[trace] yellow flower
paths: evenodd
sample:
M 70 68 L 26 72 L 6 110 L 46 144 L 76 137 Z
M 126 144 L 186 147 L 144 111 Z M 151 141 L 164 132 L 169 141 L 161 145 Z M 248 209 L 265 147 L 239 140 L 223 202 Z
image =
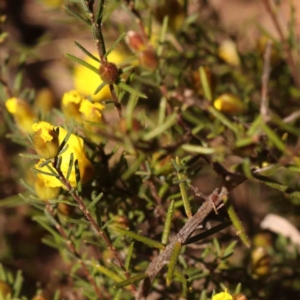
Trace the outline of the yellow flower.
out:
M 64 93 L 62 100 L 62 105 L 61 107 L 63 112 L 67 119 L 72 119 L 72 118 L 79 123 L 81 123 L 81 114 L 79 110 L 81 102 L 83 98 L 79 92 L 75 90 L 66 93 Z
M 105 106 L 99 103 L 93 103 L 90 101 L 86 99 L 85 98 L 82 102 L 79 110 L 82 114 L 85 120 L 87 120 L 91 122 L 100 122 L 102 117 L 102 113 L 101 112 L 105 107 Z
M 227 291 L 227 289 L 225 289 L 225 292 L 222 292 L 214 295 L 212 299 L 213 300 L 233 300 L 233 298 Z
M 37 118 L 35 114 L 30 106 L 25 100 L 17 98 L 14 97 L 7 100 L 5 103 L 7 110 L 13 115 L 17 125 L 20 130 L 26 133 L 32 134 L 33 133 L 31 125 L 35 122 L 33 121 Z
M 32 126 L 33 131 L 35 132 L 33 136 L 33 142 L 36 152 L 42 157 L 46 159 L 52 158 L 56 156 L 58 152 L 59 148 L 59 143 L 58 134 L 53 125 L 50 124 L 46 122 L 40 122 L 38 123 L 34 123 Z
M 97 133 L 97 128 L 98 127 L 91 123 L 99 123 L 103 122 L 102 115 L 101 111 L 105 108 L 105 106 L 99 103 L 93 103 L 86 99 L 84 99 L 81 104 L 80 109 L 79 109 L 82 114 L 82 119 L 87 122 L 83 122 L 83 126 L 85 130 L 86 136 L 95 143 L 99 144 L 102 140 L 101 136 Z
M 225 40 L 220 44 L 218 52 L 220 58 L 224 60 L 227 63 L 233 66 L 237 66 L 236 67 L 240 65 L 240 59 L 237 51 L 236 44 L 231 40 Z
M 94 168 L 93 166 L 86 156 L 84 150 L 84 144 L 83 139 L 79 137 L 72 133 L 67 141 L 68 149 L 61 154 L 61 163 L 60 168 L 62 172 L 65 177 L 67 176 L 71 154 L 73 154 L 74 160 L 78 160 L 79 169 L 82 183 L 89 181 L 92 177 L 94 173 Z M 45 185 L 48 187 L 65 187 L 56 177 L 52 176 L 46 174 L 38 173 L 38 177 L 44 180 Z M 74 187 L 77 185 L 76 178 L 75 167 L 73 163 L 70 175 L 68 179 L 72 187 Z M 59 144 L 61 144 L 68 132 L 62 127 L 58 127 L 59 129 Z M 46 160 L 41 159 L 35 166 L 36 169 L 49 173 L 50 172 L 47 166 L 40 167 L 40 164 Z
M 35 182 L 34 187 L 37 195 L 40 200 L 46 201 L 48 200 L 57 198 L 60 192 L 60 187 L 49 187 L 46 185 L 44 180 L 38 176 L 37 175 Z
M 112 97 L 111 96 L 110 90 L 108 85 L 105 85 L 97 95 L 93 95 L 98 86 L 102 83 L 102 81 L 99 75 L 85 67 L 81 65 L 76 65 L 74 69 L 74 83 L 75 89 L 86 96 L 91 96 L 93 100 L 97 101 L 105 99 Z M 125 62 L 128 58 L 127 55 L 120 51 L 114 50 L 108 56 L 108 61 L 118 65 Z M 100 63 L 96 61 L 89 57 L 87 57 L 83 60 L 95 67 L 99 70 Z M 98 55 L 94 53 L 95 57 Z
M 221 94 L 214 102 L 214 107 L 218 110 L 222 112 L 230 114 L 234 114 L 243 113 L 245 110 L 245 106 L 241 99 L 234 95 L 229 93 L 223 93 L 225 94 Z

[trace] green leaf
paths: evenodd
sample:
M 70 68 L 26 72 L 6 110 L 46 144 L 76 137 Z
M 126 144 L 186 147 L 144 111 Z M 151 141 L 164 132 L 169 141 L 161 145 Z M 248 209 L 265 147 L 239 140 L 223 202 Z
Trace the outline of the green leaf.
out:
M 13 207 L 18 206 L 24 204 L 24 200 L 18 195 L 16 195 L 3 199 L 1 199 L 0 203 L 0 207 Z M 29 196 L 29 194 L 27 191 L 27 196 Z
M 229 256 L 233 253 L 233 250 L 237 243 L 237 241 L 234 241 L 228 245 L 225 249 L 223 253 L 223 258 L 225 258 Z
M 14 93 L 18 95 L 20 93 L 22 86 L 24 75 L 24 69 L 26 61 L 26 54 L 21 54 L 21 55 L 18 67 L 17 72 L 14 78 L 14 85 L 13 87 Z
M 201 146 L 189 144 L 184 144 L 180 147 L 184 150 L 188 152 L 194 153 L 205 154 L 211 154 L 215 153 L 215 149 Z
M 152 247 L 163 250 L 165 249 L 165 245 L 164 245 L 159 242 L 141 235 L 131 231 L 119 227 L 115 227 L 115 225 L 113 228 L 120 233 L 127 236 L 132 238 L 145 244 L 151 247 Z
M 91 26 L 92 25 L 90 20 L 86 18 L 85 18 L 76 12 L 70 9 L 66 6 L 64 6 L 64 7 L 68 13 L 69 13 L 80 21 L 89 26 L 90 28 Z
M 148 141 L 154 138 L 163 133 L 168 129 L 175 124 L 177 118 L 177 114 L 175 113 L 174 113 L 168 117 L 164 123 L 159 126 L 158 126 L 151 131 L 145 134 L 143 138 L 146 141 Z
M 120 82 L 116 85 L 121 88 L 125 90 L 129 93 L 141 98 L 147 99 L 148 97 L 144 94 L 137 90 L 131 87 L 125 83 L 124 82 Z
M 34 154 L 20 153 L 19 152 L 19 156 L 24 158 L 35 159 L 39 159 L 42 158 L 38 155 Z
M 262 122 L 261 125 L 262 130 L 263 130 L 268 137 L 274 144 L 277 148 L 283 152 L 285 152 L 286 146 L 285 148 L 285 144 L 282 141 L 276 134 L 269 126 Z
M 68 166 L 67 174 L 66 175 L 66 179 L 69 180 L 70 176 L 71 175 L 74 162 L 74 154 L 72 153 L 71 152 Z
M 242 284 L 240 283 L 238 283 L 234 292 L 234 294 L 238 294 L 241 293 L 242 289 Z
M 229 217 L 232 222 L 232 223 L 236 230 L 237 235 L 238 235 L 241 240 L 245 245 L 245 246 L 249 248 L 251 245 L 250 239 L 249 238 L 246 233 L 241 221 L 240 220 L 232 205 L 233 204 L 228 204 L 227 207 L 227 212 Z
M 173 249 L 168 267 L 168 270 L 166 278 L 166 282 L 167 286 L 170 286 L 172 282 L 173 278 L 173 273 L 174 275 L 175 268 L 177 264 L 178 257 L 179 257 L 182 245 L 180 242 L 176 242 Z
M 166 220 L 164 226 L 164 228 L 161 241 L 163 243 L 161 244 L 167 245 L 168 243 L 170 231 L 171 230 L 172 220 L 174 213 L 174 204 L 175 204 L 174 200 L 172 200 L 169 206 L 166 216 Z
M 177 167 L 176 167 L 178 179 L 181 195 L 183 201 L 185 212 L 188 218 L 190 218 L 192 215 L 190 203 L 187 190 L 187 182 L 188 177 L 182 172 L 179 170 L 182 170 L 182 165 L 180 160 L 177 156 L 176 159 L 176 163 Z
M 54 236 L 54 238 L 58 240 L 59 241 L 65 242 L 65 240 L 51 227 L 47 224 L 44 216 L 36 216 L 32 218 L 33 220 L 37 222 L 48 231 Z
M 94 72 L 98 75 L 99 75 L 99 70 L 90 64 L 83 60 L 70 54 L 65 54 L 66 58 L 67 58 L 87 68 Z
M 114 281 L 117 282 L 122 282 L 123 278 L 121 277 L 117 274 L 103 266 L 93 261 L 85 261 L 86 264 L 92 266 L 94 269 L 110 278 Z
M 14 298 L 18 298 L 19 297 L 23 282 L 22 270 L 18 270 L 16 275 L 13 287 L 13 296 Z
M 204 97 L 209 101 L 211 102 L 213 100 L 212 95 L 210 84 L 208 79 L 207 74 L 204 68 L 205 67 L 199 67 L 199 74 L 201 83 L 203 90 Z
M 237 133 L 238 129 L 238 127 L 234 124 L 226 117 L 219 111 L 212 106 L 211 105 L 208 109 L 209 112 L 224 125 L 236 133 Z
M 100 63 L 100 60 L 87 50 L 80 44 L 79 43 L 75 41 L 76 42 L 74 42 L 77 47 L 84 53 L 92 59 Z
M 93 209 L 97 203 L 101 200 L 104 194 L 102 193 L 99 194 L 99 195 L 92 200 L 93 201 L 89 203 L 87 207 L 87 210 Z
M 133 253 L 134 246 L 134 242 L 132 242 L 129 247 L 127 253 L 125 262 L 124 266 L 127 271 L 129 270 L 130 263 Z
M 90 222 L 83 219 L 75 219 L 64 216 L 60 217 L 67 222 L 70 223 L 81 225 L 90 225 Z
M 45 237 L 41 239 L 41 242 L 46 245 L 57 250 L 60 250 L 60 244 L 59 246 L 57 242 L 53 240 L 52 236 L 51 235 L 49 239 L 49 237 Z
M 185 244 L 185 245 L 197 242 L 202 240 L 218 232 L 219 232 L 227 227 L 232 225 L 232 221 L 230 220 L 228 220 L 221 223 L 222 224 L 217 225 L 210 229 L 193 236 L 189 239 L 188 240 Z
M 95 18 L 95 22 L 100 25 L 101 25 L 101 20 L 103 16 L 104 6 L 104 0 L 99 0 L 98 3 L 96 10 Z
M 102 89 L 103 87 L 104 89 L 104 85 L 105 87 L 107 83 L 106 82 L 102 82 L 97 88 L 94 93 L 94 95 L 97 95 Z
M 78 160 L 77 158 L 74 163 L 75 170 L 76 180 L 76 184 L 77 182 L 76 188 L 79 194 L 82 192 L 82 184 L 80 172 Z
M 214 238 L 213 239 L 213 243 L 216 250 L 217 256 L 220 257 L 221 249 L 218 239 Z
M 113 51 L 118 44 L 119 44 L 126 34 L 126 32 L 125 32 L 121 34 L 113 44 L 109 50 L 105 53 L 104 57 L 107 58 L 109 54 Z
M 166 14 L 164 17 L 162 26 L 159 39 L 159 45 L 157 49 L 157 55 L 160 56 L 161 56 L 163 49 L 164 44 L 166 39 L 166 33 L 167 33 L 169 17 Z
M 127 180 L 136 172 L 139 167 L 144 161 L 146 156 L 144 155 L 146 154 L 141 153 L 133 162 L 127 170 L 122 174 L 121 179 L 123 180 Z
M 149 276 L 145 273 L 141 273 L 139 274 L 134 276 L 130 278 L 116 284 L 116 288 L 121 288 L 127 286 L 136 282 L 138 282 L 148 277 Z
M 282 184 L 275 180 L 259 174 L 255 174 L 255 173 L 253 174 L 254 178 L 255 178 L 266 185 L 272 188 L 276 189 L 289 195 L 296 203 L 300 204 L 300 191 L 293 189 L 287 186 Z

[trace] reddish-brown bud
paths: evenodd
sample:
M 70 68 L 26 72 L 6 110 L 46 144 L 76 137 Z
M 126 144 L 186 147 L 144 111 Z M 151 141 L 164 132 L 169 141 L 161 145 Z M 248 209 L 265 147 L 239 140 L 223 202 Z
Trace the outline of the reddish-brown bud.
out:
M 112 84 L 116 82 L 118 78 L 119 74 L 118 68 L 117 67 L 114 63 L 106 62 L 102 62 L 101 67 L 100 65 L 99 71 L 100 77 L 103 81 L 104 82 L 108 84 Z
M 238 293 L 240 294 L 236 294 L 232 295 L 233 300 L 247 300 L 247 298 L 244 294 Z
M 75 210 L 75 207 L 67 204 L 65 203 L 60 202 L 57 207 L 58 212 L 65 216 L 72 216 Z
M 146 68 L 150 70 L 154 70 L 157 69 L 158 65 L 158 58 L 154 51 L 152 50 L 146 50 L 139 53 L 139 60 L 141 65 Z
M 132 52 L 138 52 L 146 50 L 147 47 L 146 43 L 147 44 L 141 34 L 137 32 L 133 31 L 128 31 L 128 33 L 126 35 L 126 39 L 125 39 L 128 46 Z

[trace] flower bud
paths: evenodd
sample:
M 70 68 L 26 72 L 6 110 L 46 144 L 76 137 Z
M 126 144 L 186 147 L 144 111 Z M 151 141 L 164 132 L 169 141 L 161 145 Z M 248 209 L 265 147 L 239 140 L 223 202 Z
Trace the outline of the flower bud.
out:
M 50 112 L 53 107 L 54 109 L 55 103 L 55 97 L 51 89 L 49 88 L 43 88 L 39 90 L 38 90 L 36 95 L 34 104 L 43 114 Z
M 104 265 L 107 266 L 111 266 L 111 262 L 113 261 L 114 257 L 114 255 L 112 251 L 108 249 L 104 249 L 106 250 L 102 251 L 102 260 Z
M 150 71 L 154 71 L 158 66 L 158 58 L 154 51 L 152 50 L 147 50 L 140 52 L 138 56 L 139 57 L 139 61 L 141 65 L 142 66 L 150 70 Z
M 162 22 L 165 16 L 169 16 L 169 20 L 168 24 L 170 28 L 174 31 L 176 31 L 180 30 L 183 24 L 186 17 L 185 15 L 185 11 L 183 5 L 178 2 L 180 1 L 174 0 L 163 1 L 165 3 L 159 6 L 158 7 L 156 11 L 156 16 L 159 21 Z
M 111 84 L 116 83 L 116 82 L 118 79 L 119 75 L 119 71 L 117 67 L 114 63 L 108 62 L 102 62 L 99 69 L 100 79 L 101 77 L 102 81 L 110 85 Z
M 224 113 L 233 114 L 243 113 L 245 111 L 245 107 L 241 99 L 234 95 L 229 93 L 225 93 L 221 95 L 214 101 L 214 107 L 218 110 Z
M 31 299 L 33 300 L 50 300 L 50 299 L 46 294 L 42 293 L 37 295 L 33 298 Z
M 40 200 L 45 201 L 52 199 L 56 199 L 58 196 L 60 192 L 60 187 L 51 187 L 47 186 L 44 180 L 38 176 L 36 178 L 34 187 L 37 195 Z
M 57 208 L 58 212 L 65 216 L 71 216 L 75 210 L 75 207 L 67 204 L 65 203 L 63 203 L 59 202 Z
M 132 52 L 139 52 L 143 51 L 147 49 L 147 41 L 146 43 L 143 37 L 140 33 L 133 31 L 128 31 L 126 35 L 125 41 Z
M 0 281 L 0 295 L 3 296 L 1 297 L 5 299 L 7 295 L 8 296 L 10 294 L 12 294 L 12 290 L 10 286 L 5 282 L 1 280 Z
M 233 299 L 234 300 L 247 300 L 247 298 L 244 294 L 238 293 L 240 294 L 236 294 L 232 295 Z
M 171 157 L 172 159 L 171 155 L 167 155 L 163 152 L 161 151 L 157 151 L 152 154 L 152 158 L 151 165 L 152 166 L 154 170 L 156 175 L 165 175 L 171 172 L 172 168 Z
M 36 118 L 35 114 L 30 106 L 25 100 L 17 98 L 9 98 L 5 103 L 7 110 L 13 115 L 17 125 L 19 129 L 25 133 L 31 134 L 32 132 L 32 127 L 31 127 L 34 122 Z
M 251 271 L 254 276 L 258 277 L 262 277 L 268 275 L 270 271 L 271 262 L 271 258 L 266 248 L 261 247 L 257 247 L 252 250 L 251 255 Z
M 237 51 L 236 44 L 231 40 L 224 40 L 220 45 L 219 47 L 218 54 L 220 58 L 224 60 L 228 64 L 236 67 L 240 65 L 240 59 Z
M 85 95 L 90 97 L 93 101 L 102 101 L 100 100 L 111 98 L 111 93 L 108 85 L 105 85 L 95 96 L 94 93 L 99 86 L 102 82 L 99 77 L 99 75 L 87 68 L 82 65 L 76 64 L 74 70 L 74 77 L 73 75 L 74 83 L 74 87 L 81 93 Z M 126 62 L 129 58 L 128 54 L 123 51 L 114 50 L 108 54 L 107 59 L 111 62 L 115 63 L 117 66 Z M 99 69 L 99 63 L 92 58 L 88 56 L 84 58 L 84 61 L 98 69 Z M 96 53 L 91 53 L 95 56 L 99 55 Z
M 62 100 L 62 105 L 61 107 L 63 112 L 67 119 L 74 119 L 76 122 L 81 123 L 81 114 L 79 111 L 80 106 L 81 102 L 83 99 L 79 92 L 75 90 L 66 93 L 64 93 Z
M 114 226 L 126 229 L 128 229 L 129 225 L 129 221 L 127 217 L 125 216 L 118 216 L 114 217 L 111 224 Z
M 266 248 L 272 246 L 273 243 L 272 234 L 268 232 L 260 232 L 254 236 L 253 241 L 252 240 L 253 247 L 262 247 Z
M 33 131 L 35 132 L 33 136 L 33 141 L 34 147 L 36 151 L 42 158 L 49 159 L 54 157 L 57 155 L 59 148 L 59 144 L 58 133 L 56 129 L 50 124 L 46 122 L 40 122 L 38 123 L 34 123 L 32 126 Z

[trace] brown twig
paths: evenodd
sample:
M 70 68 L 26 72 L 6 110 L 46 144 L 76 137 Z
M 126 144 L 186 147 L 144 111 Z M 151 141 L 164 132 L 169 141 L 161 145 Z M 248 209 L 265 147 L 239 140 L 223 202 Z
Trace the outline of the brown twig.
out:
M 92 216 L 88 210 L 81 196 L 80 197 L 72 187 L 69 181 L 67 180 L 62 172 L 58 166 L 57 168 L 57 161 L 55 160 L 52 165 L 53 167 L 56 171 L 58 175 L 60 180 L 64 185 L 67 190 L 73 198 L 78 204 L 79 205 L 79 209 L 82 211 L 86 218 L 90 223 L 93 228 L 104 241 L 110 250 L 113 254 L 117 262 L 119 267 L 123 270 L 125 276 L 128 278 L 130 277 L 128 272 L 125 268 L 121 259 L 116 249 L 111 242 L 109 238 L 105 233 L 98 225 L 96 221 Z M 136 289 L 134 285 L 131 285 L 131 289 L 134 293 Z
M 261 93 L 261 100 L 260 113 L 262 117 L 265 122 L 268 122 L 270 117 L 269 113 L 268 92 L 268 86 L 270 73 L 271 69 L 270 64 L 270 59 L 271 53 L 272 43 L 269 39 L 268 41 L 264 52 L 264 59 L 263 72 L 261 82 L 262 82 Z
M 227 188 L 223 186 L 223 187 L 215 189 L 212 194 L 208 196 L 208 200 L 202 204 L 202 205 L 198 210 L 192 217 L 188 219 L 186 223 L 176 236 L 172 240 L 167 246 L 163 252 L 159 255 L 150 263 L 145 273 L 149 276 L 145 280 L 140 283 L 139 289 L 136 295 L 136 300 L 146 299 L 144 298 L 147 297 L 150 284 L 163 267 L 170 262 L 170 261 L 175 244 L 179 242 L 179 243 L 184 244 L 198 227 L 213 210 L 215 206 L 216 207 L 224 201 L 228 194 Z
M 92 28 L 93 36 L 95 41 L 101 64 L 105 63 L 107 61 L 107 57 L 105 56 L 106 52 L 106 48 L 105 43 L 102 32 L 102 17 L 105 4 L 105 0 L 99 0 L 99 3 L 98 3 L 100 11 L 100 15 L 98 19 L 96 19 L 94 11 L 94 0 L 85 0 L 86 5 L 89 11 L 91 23 L 92 23 Z M 122 116 L 122 108 L 120 103 L 119 103 L 115 88 L 113 84 L 110 84 L 109 87 L 116 110 L 117 109 L 119 117 L 121 118 Z
M 296 63 L 295 64 L 294 58 L 287 42 L 284 36 L 283 31 L 280 25 L 277 14 L 274 11 L 271 5 L 270 0 L 263 0 L 263 4 L 265 5 L 267 12 L 268 12 L 279 35 L 281 43 L 286 54 L 289 67 L 290 67 L 293 79 L 298 89 L 300 89 L 300 79 L 299 74 Z
M 112 97 L 112 99 L 114 103 L 114 105 L 117 110 L 117 111 L 120 119 L 122 116 L 122 109 L 121 105 L 118 100 L 118 98 L 116 94 L 115 89 L 113 84 L 110 84 L 109 87 Z
M 86 265 L 77 251 L 74 244 L 70 238 L 68 238 L 66 233 L 62 226 L 58 223 L 60 222 L 55 222 L 55 226 L 58 231 L 61 235 L 66 241 L 67 246 L 69 250 L 78 260 L 81 265 L 82 269 L 84 272 L 86 277 L 93 287 L 99 299 L 103 299 L 103 291 L 100 291 L 100 290 L 96 283 L 94 279 L 91 275 Z M 55 221 L 55 214 L 52 207 L 49 203 L 46 203 L 46 208 L 49 213 L 53 218 Z M 105 296 L 108 297 L 108 295 Z

